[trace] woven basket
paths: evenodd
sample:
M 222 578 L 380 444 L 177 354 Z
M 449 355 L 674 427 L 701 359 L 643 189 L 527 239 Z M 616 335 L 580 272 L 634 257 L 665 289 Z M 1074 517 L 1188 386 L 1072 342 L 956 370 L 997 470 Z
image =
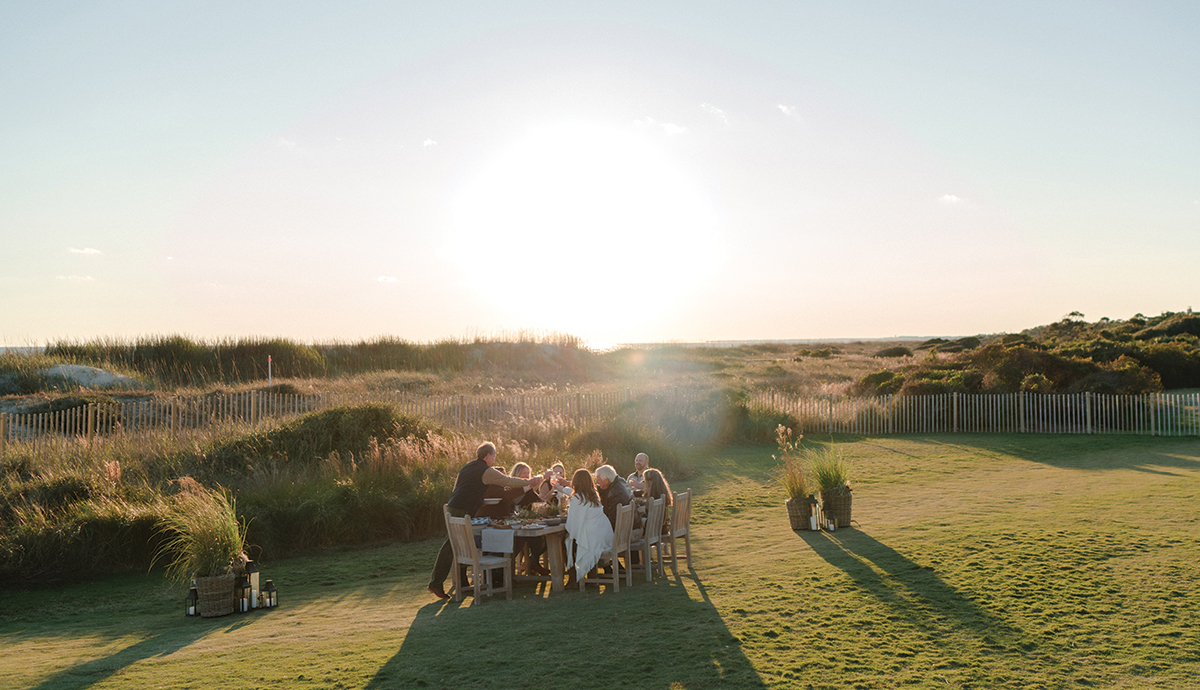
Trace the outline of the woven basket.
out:
M 821 494 L 822 509 L 827 517 L 830 513 L 836 516 L 836 524 L 837 528 L 850 527 L 852 516 L 852 493 L 835 493 L 824 490 Z
M 196 585 L 198 596 L 198 609 L 201 617 L 218 617 L 234 613 L 236 599 L 234 590 L 235 576 L 231 573 L 227 575 L 212 577 L 196 577 Z
M 810 520 L 812 505 L 805 499 L 788 499 L 785 503 L 787 508 L 790 524 L 792 530 L 810 530 L 811 527 Z

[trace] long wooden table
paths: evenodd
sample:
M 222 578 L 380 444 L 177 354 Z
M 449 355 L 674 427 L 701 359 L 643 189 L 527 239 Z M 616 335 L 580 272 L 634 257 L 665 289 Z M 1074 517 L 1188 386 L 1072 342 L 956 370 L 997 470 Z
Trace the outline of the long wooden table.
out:
M 550 576 L 546 577 L 529 575 L 516 575 L 514 570 L 514 579 L 520 581 L 533 581 L 550 582 L 551 591 L 563 591 L 565 574 L 564 543 L 566 535 L 565 523 L 532 529 L 520 526 L 514 526 L 510 528 L 498 528 L 488 524 L 472 525 L 472 529 L 477 533 L 481 534 L 484 529 L 504 529 L 513 532 L 515 537 L 545 537 L 547 544 L 547 559 Z

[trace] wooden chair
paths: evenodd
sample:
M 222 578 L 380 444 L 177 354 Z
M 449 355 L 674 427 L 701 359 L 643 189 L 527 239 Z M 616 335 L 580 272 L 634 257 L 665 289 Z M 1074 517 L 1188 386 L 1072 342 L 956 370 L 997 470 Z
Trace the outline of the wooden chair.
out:
M 511 556 L 485 556 L 476 545 L 469 517 L 458 518 L 450 516 L 448 506 L 444 506 L 444 516 L 454 557 L 455 564 L 452 568 L 453 580 L 456 601 L 461 602 L 466 583 L 460 581 L 462 575 L 459 564 L 471 567 L 470 578 L 472 585 L 472 591 L 477 600 L 481 593 L 491 596 L 495 593 L 489 571 L 498 568 L 504 570 L 507 599 L 512 599 L 513 570 Z
M 690 545 L 690 526 L 691 498 L 692 492 L 690 488 L 686 492 L 675 493 L 671 522 L 667 536 L 671 553 L 670 558 L 673 573 L 678 577 L 677 560 L 677 541 L 681 539 L 685 542 L 687 567 L 692 570 L 692 559 Z
M 628 587 L 632 585 L 631 551 L 631 539 L 635 506 L 629 505 L 618 506 L 612 548 L 600 555 L 601 564 L 607 559 L 611 564 L 611 573 L 609 577 L 601 576 L 597 567 L 596 577 L 585 577 L 579 579 L 579 590 L 584 590 L 586 584 L 610 584 L 614 592 L 619 592 L 619 585 L 621 569 L 619 557 L 623 555 L 625 559 L 625 574 Z
M 657 553 L 657 565 L 660 576 L 665 576 L 665 568 L 663 560 L 662 526 L 665 513 L 665 497 L 648 501 L 647 516 L 642 539 L 634 543 L 630 547 L 632 551 L 640 551 L 645 568 L 646 579 L 649 583 L 652 579 L 651 562 L 650 558 L 653 550 Z

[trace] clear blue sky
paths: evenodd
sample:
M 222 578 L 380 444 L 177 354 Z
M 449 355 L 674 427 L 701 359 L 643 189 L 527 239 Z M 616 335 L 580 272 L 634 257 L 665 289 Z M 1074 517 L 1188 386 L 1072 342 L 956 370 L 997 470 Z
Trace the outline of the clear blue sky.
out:
M 417 341 L 530 331 L 570 332 L 592 342 L 958 335 L 1021 330 L 1080 310 L 1090 320 L 1200 308 L 1200 5 L 1192 2 L 559 2 L 9 3 L 0 8 L 0 346 L 57 339 L 180 333 L 201 337 L 284 335 L 307 341 L 393 335 Z

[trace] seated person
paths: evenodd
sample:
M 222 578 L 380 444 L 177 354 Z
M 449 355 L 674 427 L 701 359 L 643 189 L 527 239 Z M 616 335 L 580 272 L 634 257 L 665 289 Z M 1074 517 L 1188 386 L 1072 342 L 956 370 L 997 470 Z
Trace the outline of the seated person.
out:
M 645 473 L 646 496 L 652 500 L 665 496 L 665 507 L 663 523 L 661 529 L 664 534 L 670 530 L 673 501 L 673 494 L 667 482 L 659 470 L 655 469 L 648 469 Z
M 595 483 L 598 489 L 605 514 L 613 527 L 615 527 L 617 506 L 632 504 L 633 496 L 624 479 L 620 478 L 613 467 L 609 465 L 603 465 L 597 469 Z
M 585 576 L 595 566 L 603 552 L 612 548 L 613 530 L 605 514 L 590 473 L 585 469 L 578 469 L 573 478 L 574 493 L 571 499 L 566 526 L 566 556 L 568 568 L 573 567 L 570 579 L 572 583 Z
M 488 484 L 485 496 L 485 501 L 481 508 L 474 513 L 474 517 L 486 517 L 494 519 L 509 517 L 515 512 L 516 503 L 522 499 L 530 490 L 530 486 L 522 486 L 508 487 L 497 484 Z M 503 467 L 495 466 L 494 469 L 504 476 L 508 476 Z M 490 503 L 487 499 L 499 499 L 498 502 Z M 527 476 L 518 478 L 528 480 Z
M 638 453 L 635 457 L 634 463 L 635 471 L 628 476 L 626 481 L 630 487 L 634 492 L 634 497 L 641 497 L 645 495 L 644 474 L 649 467 L 649 459 L 647 453 Z

